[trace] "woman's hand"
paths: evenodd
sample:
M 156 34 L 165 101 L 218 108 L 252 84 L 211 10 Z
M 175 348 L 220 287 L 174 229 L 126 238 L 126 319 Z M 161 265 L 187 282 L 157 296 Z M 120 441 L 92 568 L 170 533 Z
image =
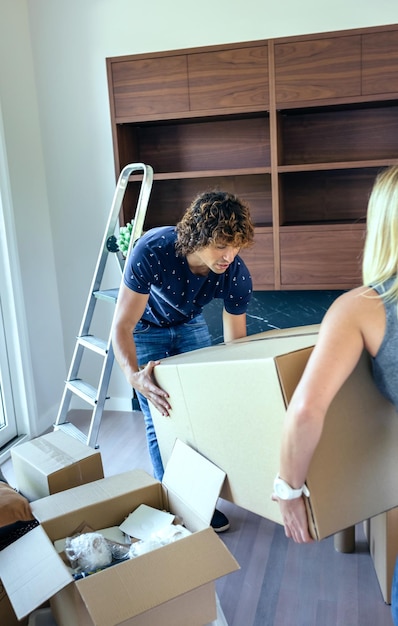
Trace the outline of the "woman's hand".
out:
M 303 496 L 290 500 L 281 500 L 275 494 L 271 498 L 279 504 L 284 524 L 286 537 L 290 538 L 297 543 L 307 543 L 314 542 L 309 532 L 307 514 Z

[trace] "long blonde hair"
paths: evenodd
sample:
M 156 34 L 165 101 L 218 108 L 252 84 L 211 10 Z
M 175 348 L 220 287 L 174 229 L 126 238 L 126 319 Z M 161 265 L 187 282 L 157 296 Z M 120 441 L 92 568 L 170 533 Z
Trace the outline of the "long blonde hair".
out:
M 367 214 L 367 230 L 362 267 L 363 285 L 377 285 L 382 283 L 387 279 L 395 277 L 394 281 L 384 295 L 389 299 L 394 299 L 398 301 L 398 166 L 391 166 L 383 171 L 377 176 L 369 200 Z

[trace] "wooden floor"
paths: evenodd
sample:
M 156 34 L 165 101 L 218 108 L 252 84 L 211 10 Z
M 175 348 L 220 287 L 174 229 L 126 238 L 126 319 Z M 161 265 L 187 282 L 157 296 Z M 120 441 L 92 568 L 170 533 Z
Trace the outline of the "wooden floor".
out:
M 217 505 L 230 519 L 231 529 L 220 536 L 241 566 L 241 570 L 217 581 L 217 590 L 221 605 L 229 626 L 392 626 L 390 607 L 384 603 L 362 530 L 362 525 L 357 526 L 356 553 L 344 554 L 335 551 L 333 537 L 310 545 L 297 545 L 285 538 L 282 527 L 222 500 Z M 141 467 L 151 473 L 151 467 L 147 451 L 142 416 L 140 412 L 126 413 L 105 412 L 98 441 L 102 456 L 106 476 Z M 2 467 L 5 477 L 13 484 L 12 463 L 7 461 Z M 75 412 L 70 420 L 81 428 L 86 412 Z

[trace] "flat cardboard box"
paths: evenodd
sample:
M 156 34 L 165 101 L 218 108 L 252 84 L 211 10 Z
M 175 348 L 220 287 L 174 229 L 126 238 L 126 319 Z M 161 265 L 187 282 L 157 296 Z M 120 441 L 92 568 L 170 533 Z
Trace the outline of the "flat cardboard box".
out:
M 369 543 L 370 552 L 384 601 L 388 604 L 391 604 L 391 596 L 392 584 L 396 561 L 398 556 L 398 508 L 394 508 L 370 519 L 367 528 L 367 536 Z
M 101 455 L 99 451 L 88 446 L 60 430 L 57 430 L 31 440 L 13 448 L 11 452 L 12 464 L 18 490 L 31 501 L 83 484 L 97 480 L 104 477 Z
M 262 333 L 247 339 L 203 349 L 165 359 L 154 369 L 158 384 L 169 393 L 172 410 L 168 418 L 164 417 L 151 405 L 151 410 L 163 460 L 166 464 L 176 438 L 181 439 L 225 471 L 227 478 L 221 496 L 240 506 L 278 523 L 282 523 L 279 507 L 271 498 L 274 478 L 279 469 L 280 444 L 287 405 L 300 378 L 316 340 L 319 326 L 314 326 Z M 311 495 L 307 501 L 311 532 L 314 538 L 321 539 L 398 505 L 398 484 L 395 470 L 398 445 L 398 416 L 393 406 L 379 394 L 373 382 L 368 357 L 364 352 L 357 367 L 334 399 L 327 415 L 323 434 L 310 466 L 307 481 Z
M 35 501 L 31 508 L 40 525 L 0 552 L 0 575 L 17 616 L 23 618 L 48 599 L 58 626 L 167 626 L 202 626 L 217 618 L 214 580 L 240 568 L 236 561 L 209 525 L 225 476 L 224 472 L 181 442 L 177 442 L 161 483 L 139 469 L 93 482 Z M 53 542 L 71 535 L 83 521 L 95 530 L 118 525 L 141 504 L 167 510 L 179 516 L 192 535 L 79 580 L 75 581 L 54 548 Z

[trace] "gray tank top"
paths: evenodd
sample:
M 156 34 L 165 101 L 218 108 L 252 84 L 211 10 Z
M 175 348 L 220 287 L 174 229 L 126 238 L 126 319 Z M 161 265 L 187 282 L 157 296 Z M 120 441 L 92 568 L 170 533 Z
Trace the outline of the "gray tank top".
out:
M 384 300 L 384 304 L 386 312 L 386 330 L 383 340 L 376 357 L 372 359 L 373 376 L 377 387 L 382 395 L 386 397 L 398 409 L 398 325 L 397 302 L 389 301 Z M 392 278 L 378 286 L 373 286 L 376 292 L 383 296 L 383 293 L 391 286 Z

